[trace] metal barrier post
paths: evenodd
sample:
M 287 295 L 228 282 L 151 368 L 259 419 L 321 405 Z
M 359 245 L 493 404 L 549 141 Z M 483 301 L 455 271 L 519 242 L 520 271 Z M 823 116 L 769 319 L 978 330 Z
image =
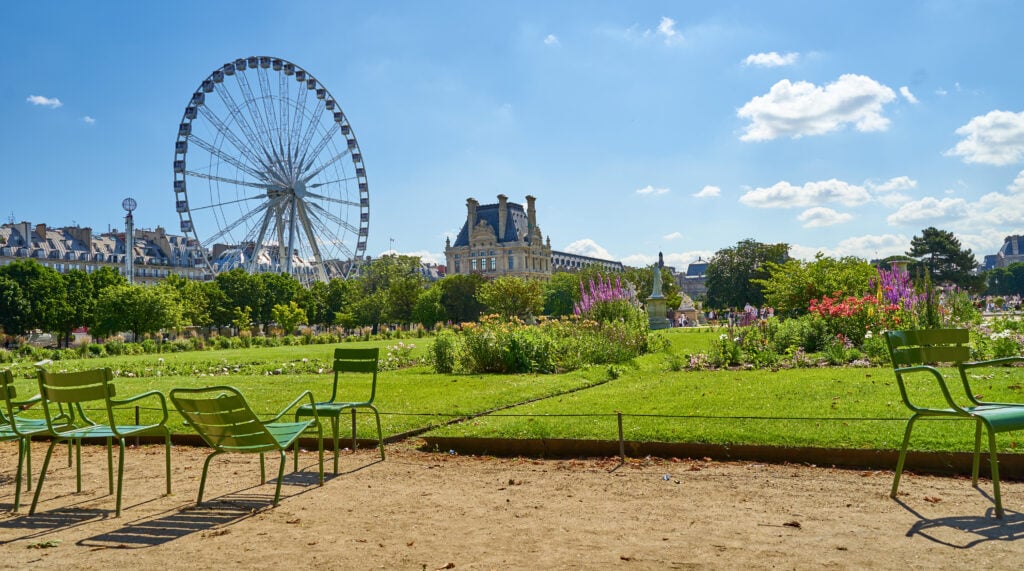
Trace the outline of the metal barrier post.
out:
M 138 405 L 133 408 L 135 408 L 135 424 L 140 426 L 140 409 Z M 140 444 L 140 437 L 137 435 L 135 439 L 135 445 L 137 448 Z
M 618 430 L 619 447 L 620 455 L 620 460 L 623 464 L 625 461 L 625 450 L 624 441 L 623 420 L 623 416 L 621 411 L 616 411 L 617 416 Z

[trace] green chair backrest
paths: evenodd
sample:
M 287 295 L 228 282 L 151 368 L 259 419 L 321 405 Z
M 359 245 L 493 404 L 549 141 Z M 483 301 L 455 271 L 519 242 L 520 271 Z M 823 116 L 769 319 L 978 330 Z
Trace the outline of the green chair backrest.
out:
M 115 386 L 112 382 L 113 374 L 110 368 L 103 368 L 76 372 L 53 373 L 40 369 L 38 375 L 39 388 L 46 417 L 50 421 L 63 415 L 66 409 L 73 420 L 76 412 L 81 421 L 91 424 L 96 423 L 85 414 L 81 405 L 88 402 L 104 401 L 109 424 L 114 422 L 109 400 L 116 395 Z M 52 406 L 56 404 L 57 410 L 53 410 Z
M 277 441 L 254 412 L 237 389 L 227 386 L 216 386 L 196 389 L 175 388 L 170 391 L 170 398 L 175 407 L 191 426 L 211 448 L 233 452 L 263 452 L 281 449 Z
M 886 333 L 887 341 L 894 368 L 942 362 L 962 363 L 970 359 L 970 348 L 964 344 L 969 343 L 969 332 L 965 329 L 931 329 L 929 330 L 892 331 Z
M 10 370 L 4 370 L 0 372 L 0 395 L 4 400 L 4 405 L 0 412 L 0 424 L 11 424 L 15 415 L 13 408 L 12 402 L 16 397 L 16 392 L 13 375 Z
M 337 398 L 339 373 L 347 372 L 362 373 L 372 373 L 371 394 L 367 402 L 372 402 L 374 398 L 378 368 L 379 354 L 379 348 L 336 348 L 334 354 L 333 370 L 335 377 L 330 400 L 334 402 Z

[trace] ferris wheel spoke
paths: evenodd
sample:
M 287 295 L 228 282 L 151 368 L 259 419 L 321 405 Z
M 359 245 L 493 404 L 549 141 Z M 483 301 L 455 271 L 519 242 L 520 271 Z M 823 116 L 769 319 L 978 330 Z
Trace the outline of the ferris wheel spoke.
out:
M 314 236 L 313 231 L 312 224 L 307 214 L 303 200 L 296 200 L 294 206 L 297 208 L 298 218 L 301 223 L 312 253 L 320 279 L 326 282 L 327 276 L 324 267 L 324 262 L 320 251 L 318 242 Z
M 249 202 L 255 200 L 264 200 L 265 196 L 260 195 L 258 196 L 254 196 L 246 197 L 241 199 L 223 202 L 213 203 L 207 205 L 196 207 L 190 207 L 191 212 L 197 212 L 240 203 Z
M 254 241 L 253 240 L 254 245 L 253 254 L 250 258 L 248 266 L 246 269 L 251 274 L 256 267 L 256 261 L 258 258 L 258 254 L 263 247 L 267 229 L 269 225 L 271 217 L 271 212 L 269 208 L 263 214 L 259 230 Z
M 280 188 L 280 185 L 264 183 L 259 183 L 226 178 L 194 171 L 187 171 L 183 174 L 213 181 L 260 189 L 264 190 L 268 190 Z
M 324 237 L 322 242 L 329 243 L 335 246 L 341 251 L 342 255 L 351 258 L 355 257 L 352 251 L 346 246 L 344 241 L 334 233 L 333 229 L 327 224 L 321 220 L 312 212 L 307 211 L 309 215 L 308 217 L 313 224 Z
M 248 120 L 242 112 L 240 107 L 235 101 L 229 89 L 224 88 L 215 90 L 221 98 L 233 119 L 242 131 L 249 143 L 252 149 L 261 151 L 266 156 L 266 149 L 263 142 L 254 131 Z M 236 72 L 235 76 L 240 77 L 241 73 Z
M 331 197 L 315 193 L 309 192 L 308 191 L 307 195 L 314 198 L 324 201 L 343 205 L 357 207 L 361 205 L 355 202 Z
M 351 177 L 345 177 L 338 179 L 310 184 L 307 184 L 307 189 L 312 188 L 316 188 L 327 185 L 357 180 L 358 177 L 353 176 Z
M 265 178 L 247 165 L 242 162 L 237 158 L 225 152 L 193 134 L 188 136 L 188 140 L 194 143 L 211 155 L 243 171 L 257 179 Z
M 209 237 L 202 245 L 205 247 L 209 247 L 222 237 L 231 233 L 236 228 L 254 217 L 264 210 L 275 201 L 264 202 L 255 208 L 251 210 L 233 222 L 227 225 L 218 232 Z
M 359 234 L 359 229 L 341 218 L 328 211 L 316 203 L 311 202 L 310 206 L 321 215 L 335 224 L 357 235 Z
M 289 92 L 290 94 L 288 77 L 284 73 L 279 74 L 278 89 L 278 93 L 280 104 L 280 121 L 279 125 L 282 135 L 290 135 L 289 126 L 290 122 L 289 117 L 289 109 L 288 102 L 290 101 Z M 285 153 L 284 141 L 285 137 L 281 136 L 279 142 L 282 146 L 280 150 L 283 156 Z M 290 149 L 290 136 L 287 142 Z
M 303 113 L 306 109 L 307 90 L 303 86 L 299 86 L 296 97 L 297 98 L 293 120 L 289 135 L 290 146 L 289 149 L 289 155 L 293 164 L 298 163 L 299 143 L 302 133 L 301 129 L 303 117 Z
M 323 136 L 314 149 L 308 156 L 309 163 L 312 164 L 327 145 L 332 139 L 332 135 L 337 131 L 340 131 L 339 124 L 335 123 L 328 129 L 327 129 Z
M 253 124 L 260 142 L 270 142 L 270 135 L 269 130 L 260 110 L 260 106 L 257 102 L 257 98 L 253 91 L 249 82 L 247 73 L 237 73 L 236 76 L 243 98 L 245 105 L 253 119 Z M 269 155 L 264 147 L 264 154 Z
M 276 134 L 275 128 L 278 124 L 277 119 L 273 105 L 273 98 L 267 70 L 261 67 L 256 70 L 261 93 L 263 96 L 262 101 L 267 120 L 267 124 L 270 131 Z
M 223 121 L 223 120 L 206 105 L 199 106 L 199 112 L 214 125 L 218 132 L 222 134 L 251 164 L 255 168 L 266 168 L 264 163 L 254 154 Z
M 302 178 L 303 184 L 311 180 L 319 174 L 325 169 L 339 160 L 350 154 L 350 149 L 347 148 L 336 155 L 318 167 L 318 168 Z

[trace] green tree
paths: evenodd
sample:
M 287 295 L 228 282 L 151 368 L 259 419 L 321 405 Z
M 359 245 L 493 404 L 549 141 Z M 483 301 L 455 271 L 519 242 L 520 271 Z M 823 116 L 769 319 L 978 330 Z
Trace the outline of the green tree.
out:
M 274 320 L 271 314 L 274 307 L 278 305 L 287 305 L 294 300 L 301 286 L 294 276 L 287 274 L 263 273 L 254 275 L 255 280 L 261 283 L 260 290 L 262 295 L 258 309 L 254 309 L 254 320 L 265 325 Z
M 361 267 L 360 275 L 354 280 L 359 286 L 358 294 L 350 297 L 350 308 L 352 317 L 358 324 L 375 326 L 382 321 L 390 321 L 408 323 L 412 320 L 412 313 L 419 295 L 423 291 L 424 279 L 420 271 L 421 263 L 419 257 L 396 255 L 386 255 L 371 261 Z
M 621 281 L 632 284 L 637 296 L 638 301 L 642 303 L 653 294 L 653 266 L 648 266 L 637 268 L 627 268 L 621 276 Z M 662 294 L 666 299 L 667 308 L 673 309 L 677 308 L 681 301 L 678 285 L 670 269 L 666 266 L 661 268 Z
M 29 302 L 24 296 L 17 282 L 0 274 L 0 330 L 9 335 L 17 335 L 26 331 L 31 307 Z
M 170 289 L 159 286 L 147 287 L 135 285 L 110 286 L 102 291 L 97 302 L 94 331 L 101 337 L 123 331 L 131 331 L 134 340 L 139 340 L 144 334 L 157 332 L 165 328 L 176 328 L 181 322 L 181 309 L 175 296 Z
M 474 322 L 478 320 L 485 307 L 477 298 L 478 289 L 488 281 L 482 275 L 476 273 L 472 274 L 458 274 L 447 276 L 438 282 L 441 292 L 440 303 L 446 313 L 446 318 L 454 323 Z
M 413 320 L 428 328 L 433 328 L 435 324 L 446 321 L 446 313 L 440 302 L 443 294 L 443 290 L 439 281 L 433 284 L 418 297 L 413 313 Z
M 867 292 L 870 282 L 878 279 L 877 269 L 863 259 L 854 257 L 832 258 L 819 252 L 813 261 L 808 262 L 792 259 L 780 264 L 776 262 L 766 262 L 765 267 L 769 277 L 765 279 L 757 279 L 756 283 L 763 287 L 765 303 L 775 308 L 777 314 L 796 316 L 807 314 L 811 299 L 819 299 L 823 296 L 861 296 Z
M 959 240 L 950 232 L 930 227 L 923 230 L 921 235 L 911 238 L 911 248 L 905 254 L 918 260 L 915 269 L 922 268 L 928 271 L 932 281 L 938 285 L 953 285 L 972 291 L 980 291 L 984 280 L 974 273 L 978 264 L 971 249 L 963 249 Z M 911 275 L 917 275 L 912 268 Z
M 267 296 L 264 281 L 257 276 L 248 273 L 239 267 L 234 269 L 218 274 L 214 281 L 217 286 L 226 298 L 226 306 L 219 309 L 230 314 L 234 308 L 240 309 L 249 308 L 250 316 L 253 321 L 265 323 L 265 321 L 261 321 L 258 311 L 263 305 Z M 221 314 L 219 319 L 223 319 L 227 315 Z M 269 312 L 266 317 L 269 321 Z M 229 323 L 235 320 L 230 318 Z
M 65 285 L 60 273 L 51 268 L 45 267 L 31 259 L 13 261 L 9 264 L 0 267 L 0 275 L 17 283 L 23 298 L 29 305 L 29 310 L 18 334 L 37 329 L 48 332 L 60 332 L 63 316 L 68 312 Z
M 88 275 L 92 284 L 94 298 L 98 299 L 100 293 L 108 287 L 128 285 L 127 278 L 121 274 L 118 269 L 110 266 L 102 266 L 97 268 Z
M 295 296 L 295 300 L 299 306 L 303 309 L 307 316 L 309 324 L 327 326 L 333 322 L 333 315 L 327 312 L 327 301 L 329 290 L 328 284 L 320 281 L 315 281 L 307 288 L 299 288 Z
M 286 304 L 279 304 L 274 306 L 271 311 L 272 319 L 283 331 L 287 335 L 294 333 L 299 325 L 308 323 L 306 313 L 295 301 L 291 301 Z
M 516 317 L 526 320 L 534 316 L 539 315 L 543 308 L 544 295 L 543 286 L 538 280 L 521 278 L 513 276 L 503 276 L 483 284 L 479 289 L 477 297 L 488 309 L 506 318 Z
M 206 291 L 210 288 L 202 282 L 191 280 L 176 274 L 171 274 L 162 283 L 174 291 L 180 304 L 182 315 L 182 325 L 200 327 L 207 327 L 214 322 L 211 314 L 210 301 Z
M 581 294 L 581 283 L 585 284 L 592 280 L 596 281 L 599 276 L 607 274 L 601 267 L 595 264 L 591 264 L 582 268 L 577 272 L 556 272 L 552 274 L 551 279 L 544 284 L 545 295 L 543 311 L 545 315 L 556 317 L 573 314 L 576 303 L 580 302 Z
M 62 305 L 63 310 L 58 318 L 60 326 L 58 331 L 63 338 L 63 343 L 65 347 L 69 346 L 73 328 L 88 326 L 92 322 L 95 305 L 95 301 L 92 282 L 88 274 L 80 270 L 71 270 L 67 273 L 62 275 L 65 289 L 65 297 L 66 303 Z
M 774 244 L 764 244 L 751 239 L 739 241 L 736 246 L 718 250 L 709 262 L 706 272 L 707 302 L 709 307 L 716 308 L 741 307 L 748 303 L 760 306 L 764 303 L 763 286 L 757 281 L 768 278 L 767 262 L 783 263 L 789 258 L 789 245 L 784 243 Z

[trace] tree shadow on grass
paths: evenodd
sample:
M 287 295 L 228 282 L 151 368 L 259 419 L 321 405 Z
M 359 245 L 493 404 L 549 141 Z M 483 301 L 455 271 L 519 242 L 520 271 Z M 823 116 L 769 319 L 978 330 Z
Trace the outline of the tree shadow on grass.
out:
M 995 517 L 995 507 L 988 508 L 983 516 L 954 516 L 928 519 L 901 500 L 894 500 L 911 514 L 918 518 L 918 522 L 914 523 L 906 533 L 907 537 L 919 536 L 935 543 L 957 549 L 969 549 L 988 541 L 1016 541 L 1024 538 L 1024 514 L 1004 509 L 1004 516 L 1001 520 Z M 982 491 L 982 496 L 989 497 L 987 493 Z

